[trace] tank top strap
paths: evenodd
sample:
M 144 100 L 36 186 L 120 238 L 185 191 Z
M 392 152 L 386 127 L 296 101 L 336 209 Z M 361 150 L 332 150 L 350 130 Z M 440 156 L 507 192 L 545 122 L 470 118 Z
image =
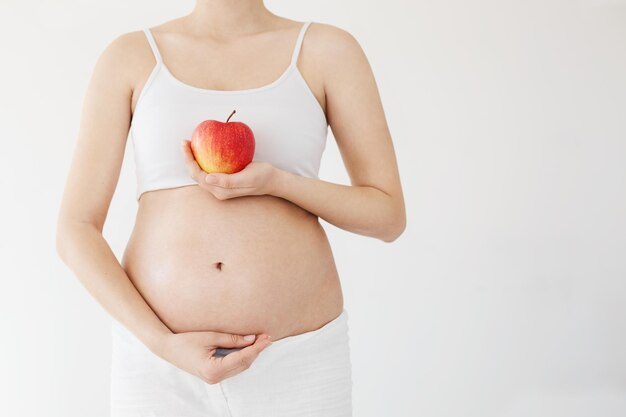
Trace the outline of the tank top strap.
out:
M 294 48 L 291 61 L 291 65 L 296 65 L 299 54 L 306 30 L 312 22 L 313 21 L 306 21 L 301 28 Z
M 162 58 L 158 48 L 155 40 L 150 29 L 146 27 L 143 30 L 145 34 L 153 53 L 157 62 L 158 63 L 162 63 Z

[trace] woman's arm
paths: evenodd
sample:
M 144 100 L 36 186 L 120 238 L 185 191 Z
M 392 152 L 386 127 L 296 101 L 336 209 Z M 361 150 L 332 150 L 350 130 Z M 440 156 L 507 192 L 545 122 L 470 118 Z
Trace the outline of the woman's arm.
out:
M 102 232 L 110 203 L 118 181 L 125 150 L 131 117 L 130 105 L 132 95 L 131 70 L 137 71 L 138 66 L 129 61 L 137 58 L 136 42 L 142 42 L 141 32 L 122 35 L 109 44 L 102 53 L 95 66 L 84 100 L 79 133 L 58 216 L 56 248 L 61 259 L 76 275 L 88 291 L 110 315 L 125 326 L 153 351 L 159 348 L 163 336 L 172 333 L 159 319 L 133 285 L 104 238 Z M 142 68 L 144 73 L 150 68 Z
M 320 23 L 311 26 L 307 46 L 310 59 L 318 63 L 315 67 L 321 72 L 326 99 L 326 111 L 328 120 L 351 181 L 351 187 L 301 176 L 282 170 L 277 170 L 274 195 L 287 199 L 342 229 L 378 238 L 386 242 L 394 241 L 405 230 L 406 220 L 405 207 L 394 149 L 375 79 L 366 56 L 356 39 L 349 33 L 335 26 Z
M 57 249 L 60 257 L 79 279 L 85 288 L 110 315 L 120 322 L 134 334 L 151 350 L 155 353 L 162 353 L 157 350 L 163 346 L 164 337 L 172 333 L 160 320 L 144 300 L 130 280 L 102 235 L 102 230 L 90 223 L 71 220 L 64 220 L 59 225 L 57 236 Z
M 273 195 L 289 200 L 337 227 L 356 233 L 377 238 L 385 242 L 392 242 L 402 233 L 405 227 L 405 219 L 404 208 L 401 195 L 397 198 L 374 186 L 351 186 L 333 183 L 322 180 L 301 176 L 287 171 L 277 169 Z

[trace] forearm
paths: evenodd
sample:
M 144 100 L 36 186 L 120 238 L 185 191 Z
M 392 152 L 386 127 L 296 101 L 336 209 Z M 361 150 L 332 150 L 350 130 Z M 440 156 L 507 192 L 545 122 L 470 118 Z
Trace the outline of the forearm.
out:
M 334 225 L 348 231 L 367 236 L 374 237 L 387 242 L 393 241 L 402 231 L 404 227 L 404 220 L 394 205 L 392 197 L 377 188 L 366 186 L 351 186 L 332 183 L 318 179 L 301 176 L 287 171 L 277 169 L 272 195 L 288 200 Z
M 74 222 L 70 225 L 60 226 L 57 232 L 57 251 L 61 259 L 76 275 L 87 290 L 110 315 L 122 324 L 141 340 L 149 349 L 156 353 L 162 339 L 171 332 L 152 310 L 132 283 L 99 230 L 91 224 Z

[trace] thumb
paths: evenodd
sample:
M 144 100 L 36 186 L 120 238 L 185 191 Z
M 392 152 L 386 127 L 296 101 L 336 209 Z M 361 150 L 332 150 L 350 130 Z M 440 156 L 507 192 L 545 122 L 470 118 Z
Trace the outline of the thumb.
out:
M 253 343 L 256 339 L 256 335 L 240 335 L 227 333 L 217 332 L 206 332 L 209 337 L 209 341 L 210 345 L 214 346 L 230 348 L 228 347 L 237 347 L 246 346 Z

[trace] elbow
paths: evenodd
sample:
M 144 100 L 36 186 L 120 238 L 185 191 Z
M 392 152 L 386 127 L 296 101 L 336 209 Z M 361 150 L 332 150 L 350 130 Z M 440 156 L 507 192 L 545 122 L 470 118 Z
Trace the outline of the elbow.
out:
M 388 233 L 380 238 L 383 242 L 388 243 L 389 243 L 393 242 L 398 239 L 399 235 L 400 237 L 404 231 L 404 227 L 396 229 L 393 229 L 393 233 L 388 232 Z
M 391 243 L 398 239 L 403 233 L 406 228 L 406 210 L 403 198 L 401 197 L 390 200 L 392 201 L 389 205 L 389 211 L 386 217 L 387 220 L 383 226 L 382 230 L 379 234 L 379 239 L 386 243 Z
M 72 227 L 68 222 L 58 221 L 56 228 L 55 247 L 57 255 L 62 261 L 66 263 L 66 257 L 68 254 L 68 247 L 72 245 L 70 245 L 70 241 L 72 238 L 71 229 L 72 231 Z
M 86 237 L 85 233 L 90 233 L 95 232 L 101 235 L 103 230 L 99 226 L 87 221 L 73 220 L 59 220 L 56 227 L 55 245 L 57 255 L 64 263 L 68 264 L 68 257 L 72 256 L 76 249 L 77 248 L 82 246 L 81 240 Z
M 391 225 L 387 224 L 385 228 L 379 239 L 385 243 L 389 243 L 393 242 L 398 239 L 399 236 L 401 236 L 406 228 L 406 215 L 400 215 L 395 217 Z

